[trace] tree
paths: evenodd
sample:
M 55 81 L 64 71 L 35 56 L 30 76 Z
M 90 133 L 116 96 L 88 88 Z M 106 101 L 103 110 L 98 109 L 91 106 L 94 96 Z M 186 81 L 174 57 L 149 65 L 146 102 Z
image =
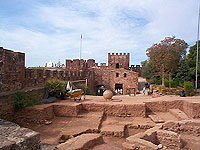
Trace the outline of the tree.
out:
M 142 68 L 142 77 L 146 78 L 150 83 L 157 83 L 153 81 L 156 79 L 158 79 L 158 72 L 155 67 L 152 66 L 148 60 L 143 61 L 141 62 Z
M 189 71 L 190 73 L 191 79 L 195 79 L 196 71 L 196 62 L 197 48 L 197 44 L 196 44 L 192 46 L 191 46 L 189 50 L 189 53 L 186 58 L 186 61 L 189 67 Z M 200 59 L 198 62 L 198 74 L 200 74 Z M 200 48 L 199 47 L 198 52 L 200 52 Z M 199 43 L 200 45 L 200 40 Z
M 188 47 L 187 43 L 183 40 L 179 39 L 176 39 L 174 35 L 173 37 L 167 37 L 159 43 L 154 44 L 149 48 L 147 50 L 147 55 L 149 58 L 149 62 L 159 71 L 162 76 L 162 84 L 164 87 L 164 76 L 165 74 L 169 74 L 169 82 L 171 86 L 171 78 L 172 74 L 176 71 L 177 68 L 179 63 L 186 54 L 186 48 Z
M 182 61 L 181 62 L 176 72 L 176 78 L 182 81 L 189 81 L 191 78 L 190 73 L 189 69 L 190 70 L 189 66 L 186 59 L 185 59 Z

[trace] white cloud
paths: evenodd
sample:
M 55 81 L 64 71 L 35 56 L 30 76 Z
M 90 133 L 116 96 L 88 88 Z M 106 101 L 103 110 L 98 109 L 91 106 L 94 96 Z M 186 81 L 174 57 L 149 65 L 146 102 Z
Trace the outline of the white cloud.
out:
M 12 18 L 3 19 L 3 21 L 15 24 L 7 29 L 4 25 L 4 22 L 0 23 L 0 36 L 0 42 L 3 46 L 17 51 L 21 51 L 25 52 L 27 57 L 26 61 L 28 66 L 39 66 L 43 65 L 50 60 L 57 61 L 60 59 L 64 64 L 65 59 L 79 58 L 80 36 L 82 33 L 83 35 L 82 55 L 84 59 L 93 58 L 99 62 L 107 62 L 107 52 L 131 52 L 131 64 L 139 64 L 142 60 L 146 59 L 146 49 L 154 43 L 158 42 L 166 37 L 175 35 L 179 38 L 183 39 L 190 44 L 195 42 L 196 38 L 198 2 L 197 0 L 161 0 L 96 0 L 92 1 L 88 0 L 80 0 L 72 1 L 66 0 L 61 2 L 59 1 L 49 4 L 33 3 L 32 6 L 27 13 L 26 17 L 18 16 L 21 22 L 13 22 Z M 7 17 L 0 14 L 0 17 L 6 18 Z

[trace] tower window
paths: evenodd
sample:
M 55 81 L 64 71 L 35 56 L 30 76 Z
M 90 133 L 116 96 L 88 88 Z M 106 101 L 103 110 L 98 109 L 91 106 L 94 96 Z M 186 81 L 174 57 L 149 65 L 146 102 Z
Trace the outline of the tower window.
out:
M 119 77 L 119 73 L 116 73 L 116 77 Z
M 127 75 L 128 74 L 124 73 L 124 77 L 127 77 Z
M 119 68 L 119 63 L 117 63 L 116 66 L 116 68 Z

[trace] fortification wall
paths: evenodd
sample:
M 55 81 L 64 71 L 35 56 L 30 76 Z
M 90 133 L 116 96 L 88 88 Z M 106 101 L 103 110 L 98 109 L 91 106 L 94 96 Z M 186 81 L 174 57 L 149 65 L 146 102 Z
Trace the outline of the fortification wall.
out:
M 123 94 L 130 88 L 135 88 L 137 92 L 138 88 L 138 73 L 136 72 L 127 70 L 122 68 L 120 69 L 112 69 L 98 68 L 94 68 L 92 69 L 94 73 L 93 72 L 94 78 L 92 81 L 93 81 L 94 88 L 98 86 L 99 85 L 103 85 L 106 87 L 104 88 L 110 89 L 114 91 L 115 91 L 115 84 L 122 84 L 123 90 Z M 118 77 L 117 75 L 118 73 Z
M 120 53 L 121 54 L 116 53 L 116 54 L 114 53 L 110 54 L 109 52 L 108 54 L 108 68 L 111 69 L 123 68 L 129 70 L 129 61 L 130 53 L 122 53 L 124 54 Z
M 60 69 L 58 70 L 54 69 L 50 70 L 40 69 L 33 69 L 25 68 L 25 55 L 24 53 L 16 52 L 9 50 L 0 47 L 0 93 L 4 92 L 15 91 L 26 88 L 43 87 L 45 83 L 46 80 L 53 78 L 62 80 L 67 81 L 71 80 L 69 81 L 84 79 L 86 75 L 87 71 L 85 70 L 79 70 L 78 68 L 83 68 L 87 65 L 83 64 L 86 62 L 83 60 L 80 61 L 82 65 L 79 67 L 79 61 L 75 60 L 74 65 L 75 69 L 69 70 L 64 70 Z M 95 61 L 91 60 L 88 60 L 90 66 L 92 66 Z
M 16 90 L 24 87 L 24 83 L 25 77 L 24 78 L 25 70 L 25 54 L 23 53 L 18 52 L 14 52 L 10 50 L 5 49 L 2 47 L 0 47 L 0 85 L 0 92 L 7 91 Z

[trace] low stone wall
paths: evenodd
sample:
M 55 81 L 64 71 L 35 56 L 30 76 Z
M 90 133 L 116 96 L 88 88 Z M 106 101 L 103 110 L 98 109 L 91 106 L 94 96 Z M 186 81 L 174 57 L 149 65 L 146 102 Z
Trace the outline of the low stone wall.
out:
M 71 105 L 61 104 L 57 104 L 53 105 L 53 111 L 55 115 L 55 116 L 64 117 L 71 117 L 76 116 L 80 113 L 82 109 L 82 105 L 80 104 L 74 103 L 76 104 Z
M 194 118 L 200 118 L 200 103 L 191 102 L 187 101 L 184 101 L 183 107 L 183 111 L 189 116 L 187 117 Z
M 0 95 L 0 118 L 3 119 L 12 121 L 13 119 L 14 111 L 15 95 L 16 91 L 12 92 L 8 92 L 2 93 Z M 31 98 L 35 100 L 40 100 L 44 97 L 45 91 L 46 90 L 42 87 L 40 88 L 26 89 L 22 90 L 24 91 L 29 95 L 30 95 Z
M 83 103 L 83 109 L 85 109 L 87 111 L 96 111 L 100 112 L 104 111 L 108 116 L 123 117 L 127 116 L 138 117 L 145 117 L 146 115 L 146 111 L 145 104 L 111 104 L 113 103 L 109 104 L 92 103 Z
M 183 110 L 183 105 L 184 101 L 180 100 L 167 101 L 163 100 L 159 100 L 159 101 L 148 102 L 144 102 L 146 106 L 147 111 L 150 112 L 168 112 L 170 108 L 171 109 L 178 109 Z
M 21 128 L 19 125 L 6 121 L 0 119 L 0 149 L 3 150 L 40 150 L 40 137 L 39 133 L 36 132 L 26 128 Z
M 40 108 L 34 107 L 28 107 L 21 110 L 15 113 L 14 118 L 15 118 L 14 122 L 18 124 L 25 127 L 31 128 L 31 126 L 35 124 L 35 125 L 38 124 L 44 124 L 49 120 L 53 119 L 55 115 L 54 116 L 53 107 L 52 105 L 46 105 L 45 107 L 45 104 L 42 108 L 38 107 Z
M 185 133 L 190 135 L 191 134 L 195 136 L 200 136 L 200 120 L 183 120 L 181 121 L 169 121 L 165 123 L 161 126 L 161 129 L 175 132 L 180 133 Z

